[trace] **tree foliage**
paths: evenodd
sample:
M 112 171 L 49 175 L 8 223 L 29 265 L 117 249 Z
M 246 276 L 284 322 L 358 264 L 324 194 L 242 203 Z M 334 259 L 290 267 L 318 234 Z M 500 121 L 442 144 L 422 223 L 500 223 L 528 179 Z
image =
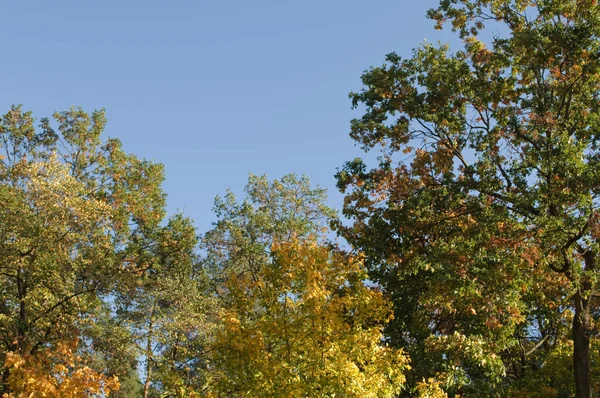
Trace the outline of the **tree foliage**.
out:
M 211 358 L 213 370 L 209 389 L 218 396 L 299 397 L 308 395 L 358 397 L 392 397 L 401 389 L 404 379 L 403 372 L 407 367 L 407 357 L 401 352 L 381 345 L 382 326 L 390 316 L 390 310 L 381 293 L 365 285 L 365 273 L 361 258 L 353 258 L 322 242 L 323 224 L 334 213 L 325 206 L 323 189 L 311 189 L 307 180 L 288 175 L 280 181 L 268 182 L 265 177 L 251 177 L 246 190 L 248 198 L 239 205 L 231 192 L 225 200 L 217 199 L 216 209 L 220 219 L 204 239 L 207 267 L 212 270 L 212 279 L 215 292 L 222 304 L 220 314 L 221 324 L 216 333 Z
M 100 396 L 106 396 L 113 390 L 118 390 L 120 386 L 117 375 L 107 376 L 83 364 L 81 357 L 76 354 L 77 346 L 77 341 L 75 340 L 70 343 L 62 343 L 50 349 L 41 350 L 32 355 L 28 353 L 22 354 L 14 352 L 7 353 L 4 367 L 9 370 L 6 382 L 8 393 L 4 393 L 2 397 L 8 398 L 44 397 L 48 396 L 66 398 L 84 398 Z
M 450 394 L 507 396 L 513 385 L 536 379 L 570 346 L 572 381 L 566 385 L 559 379 L 543 381 L 548 396 L 575 393 L 579 397 L 591 397 L 593 385 L 590 346 L 598 333 L 593 320 L 597 315 L 599 157 L 600 11 L 593 0 L 444 0 L 428 14 L 440 29 L 448 23 L 463 41 L 462 49 L 452 52 L 448 46 L 423 45 L 408 60 L 389 53 L 383 66 L 369 69 L 363 76 L 364 90 L 350 95 L 355 106 L 364 106 L 364 115 L 352 122 L 351 136 L 367 150 L 378 150 L 380 164 L 369 167 L 360 158 L 348 163 L 337 175 L 339 189 L 346 193 L 344 212 L 354 224 L 339 227 L 341 234 L 366 255 L 371 275 L 395 301 L 396 318 L 387 331 L 395 343 L 423 360 L 415 364 L 414 383 L 424 377 L 435 377 Z
M 119 290 L 115 303 L 118 318 L 131 328 L 137 351 L 144 356 L 144 385 L 143 396 L 148 398 L 153 391 L 159 395 L 188 396 L 184 392 L 191 388 L 201 388 L 204 384 L 202 369 L 206 367 L 202 353 L 205 348 L 212 324 L 208 319 L 211 313 L 211 300 L 206 294 L 207 289 L 205 275 L 200 267 L 196 253 L 197 239 L 195 229 L 190 219 L 178 214 L 170 219 L 166 226 L 156 230 L 153 234 L 136 238 L 135 243 L 139 249 L 140 257 L 137 261 L 144 265 L 145 270 L 142 275 L 133 279 Z
M 450 28 L 462 43 L 459 48 L 424 43 L 406 60 L 392 52 L 381 66 L 364 71 L 362 91 L 351 93 L 352 105 L 363 113 L 351 123 L 351 137 L 366 150 L 378 153 L 374 164 L 355 158 L 336 174 L 338 187 L 345 195 L 342 221 L 326 204 L 326 191 L 290 174 L 277 181 L 251 175 L 242 202 L 231 192 L 215 200 L 216 221 L 209 232 L 198 236 L 192 221 L 180 213 L 166 220 L 163 166 L 125 153 L 118 140 L 102 138 L 106 123 L 103 110 L 88 114 L 76 107 L 38 122 L 16 105 L 0 118 L 0 394 L 3 398 L 40 397 L 306 397 L 591 397 L 600 390 L 599 348 L 600 162 L 600 8 L 595 0 L 442 0 L 428 14 L 436 29 Z M 331 224 L 350 245 L 350 253 L 331 241 Z
M 143 265 L 139 261 L 140 250 L 134 243 L 135 237 L 147 235 L 158 227 L 164 216 L 164 194 L 160 187 L 163 177 L 163 167 L 124 153 L 118 140 L 100 138 L 106 123 L 103 110 L 88 115 L 79 108 L 55 114 L 56 130 L 48 119 L 42 119 L 37 130 L 32 114 L 14 106 L 0 121 L 0 199 L 4 205 L 0 208 L 0 253 L 3 259 L 0 269 L 0 358 L 4 364 L 0 392 L 12 394 L 15 365 L 41 356 L 52 347 L 61 347 L 79 335 L 77 350 L 89 353 L 86 360 L 93 361 L 93 356 L 112 355 L 100 349 L 111 347 L 113 355 L 124 350 L 111 343 L 102 344 L 98 339 L 115 337 L 94 330 L 109 310 L 109 296 L 123 280 L 139 277 Z M 42 367 L 61 373 L 54 364 Z

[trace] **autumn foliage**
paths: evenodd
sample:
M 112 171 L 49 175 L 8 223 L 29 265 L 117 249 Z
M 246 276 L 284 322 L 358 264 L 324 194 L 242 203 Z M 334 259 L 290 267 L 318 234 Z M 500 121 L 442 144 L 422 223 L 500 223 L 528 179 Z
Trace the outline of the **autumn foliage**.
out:
M 3 369 L 9 373 L 5 383 L 10 392 L 3 394 L 2 398 L 36 398 L 41 397 L 82 398 L 96 396 L 106 396 L 112 391 L 119 390 L 119 382 L 116 376 L 107 376 L 85 365 L 81 356 L 76 354 L 76 342 L 62 343 L 55 347 L 42 350 L 34 354 L 21 354 L 13 352 L 7 352 Z
M 326 191 L 291 173 L 279 179 L 250 175 L 242 200 L 230 191 L 214 200 L 215 221 L 210 230 L 200 233 L 183 213 L 167 217 L 163 166 L 126 153 L 118 140 L 104 137 L 105 111 L 87 113 L 76 107 L 39 120 L 16 105 L 0 118 L 0 394 L 1 398 L 166 397 L 353 397 L 376 398 L 563 397 L 591 398 L 600 391 L 600 266 L 600 8 L 595 0 L 443 0 L 427 14 L 436 29 L 449 29 L 458 39 L 459 46 L 422 44 L 407 58 L 388 53 L 383 64 L 363 72 L 361 89 L 349 96 L 362 115 L 351 122 L 350 135 L 364 150 L 377 154 L 377 161 L 358 158 L 347 162 L 336 174 L 337 186 L 344 195 L 343 218 L 327 205 Z
M 273 262 L 264 264 L 254 272 L 228 278 L 224 288 L 232 298 L 232 305 L 225 307 L 221 314 L 223 326 L 217 335 L 215 365 L 219 371 L 214 377 L 219 390 L 237 396 L 272 396 L 303 397 L 310 393 L 326 396 L 367 397 L 394 397 L 402 387 L 409 359 L 400 351 L 381 345 L 382 327 L 391 315 L 391 310 L 381 293 L 364 285 L 365 273 L 361 260 L 335 252 L 309 238 L 306 242 L 293 241 L 275 244 L 272 250 Z
M 207 234 L 204 241 L 208 251 L 207 264 L 213 271 L 213 284 L 220 303 L 219 322 L 213 346 L 210 391 L 228 396 L 272 397 L 303 397 L 307 395 L 357 397 L 393 397 L 402 389 L 409 360 L 402 350 L 390 348 L 383 341 L 383 327 L 392 316 L 391 307 L 380 291 L 368 285 L 362 257 L 349 255 L 323 240 L 327 229 L 322 224 L 332 213 L 324 204 L 324 190 L 311 188 L 307 180 L 288 175 L 279 181 L 268 182 L 264 177 L 251 177 L 246 190 L 248 197 L 240 204 L 231 193 L 225 200 L 218 199 L 216 208 L 220 217 L 213 230 Z
M 370 275 L 395 302 L 396 316 L 386 332 L 398 346 L 405 347 L 412 357 L 427 358 L 414 367 L 412 385 L 433 377 L 452 396 L 507 396 L 528 383 L 527 392 L 543 385 L 546 396 L 592 397 L 596 371 L 590 358 L 596 337 L 598 232 L 598 91 L 600 80 L 600 11 L 594 0 L 535 1 L 521 0 L 447 0 L 427 13 L 438 29 L 451 29 L 462 43 L 458 46 L 423 44 L 408 59 L 390 53 L 382 66 L 369 69 L 362 75 L 363 90 L 351 94 L 353 105 L 363 110 L 363 116 L 352 121 L 351 135 L 360 145 L 379 154 L 379 162 L 371 165 L 359 158 L 349 162 L 337 175 L 339 188 L 345 193 L 344 214 L 352 220 L 352 225 L 339 224 L 338 230 L 357 249 L 365 252 Z M 566 347 L 571 347 L 571 383 L 556 375 L 542 382 L 542 376 L 558 356 L 564 356 Z

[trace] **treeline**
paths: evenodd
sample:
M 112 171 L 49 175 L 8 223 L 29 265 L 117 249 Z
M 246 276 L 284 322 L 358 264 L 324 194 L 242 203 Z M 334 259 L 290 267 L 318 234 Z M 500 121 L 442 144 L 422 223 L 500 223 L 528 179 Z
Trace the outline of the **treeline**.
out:
M 162 167 L 124 153 L 118 140 L 100 140 L 105 122 L 103 111 L 89 115 L 78 109 L 55 114 L 56 130 L 44 118 L 38 131 L 30 114 L 15 106 L 3 117 L 0 130 L 3 141 L 1 200 L 2 305 L 1 309 L 2 357 L 2 393 L 8 397 L 84 397 L 98 394 L 112 397 L 277 396 L 395 396 L 402 387 L 409 358 L 402 351 L 382 344 L 382 328 L 391 316 L 391 308 L 380 291 L 364 284 L 367 277 L 361 256 L 350 255 L 327 241 L 328 225 L 336 214 L 325 205 L 325 190 L 311 187 L 307 179 L 290 175 L 272 183 L 264 177 L 250 176 L 244 201 L 238 201 L 231 192 L 215 201 L 216 222 L 213 229 L 199 237 L 190 220 L 181 214 L 165 219 Z
M 363 115 L 351 122 L 351 137 L 366 150 L 380 155 L 375 165 L 356 158 L 336 172 L 337 186 L 345 196 L 340 219 L 325 203 L 325 191 L 292 174 L 275 181 L 251 175 L 242 200 L 229 193 L 216 199 L 214 228 L 201 234 L 182 213 L 166 219 L 162 166 L 125 153 L 118 140 L 101 138 L 106 121 L 102 110 L 89 114 L 75 108 L 38 121 L 18 106 L 6 112 L 0 123 L 0 391 L 3 397 L 433 397 L 593 397 L 600 389 L 598 262 L 600 243 L 600 10 L 595 0 L 445 0 L 427 14 L 441 30 L 448 23 L 464 44 L 458 51 L 425 43 L 407 59 L 389 53 L 384 65 L 365 71 L 362 90 L 350 96 Z

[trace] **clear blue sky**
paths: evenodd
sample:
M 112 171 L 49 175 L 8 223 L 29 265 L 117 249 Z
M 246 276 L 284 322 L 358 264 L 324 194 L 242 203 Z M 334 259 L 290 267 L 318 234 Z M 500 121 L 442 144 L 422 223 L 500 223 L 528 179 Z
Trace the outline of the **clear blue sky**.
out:
M 443 33 L 433 31 L 433 23 L 425 18 L 426 10 L 436 5 L 436 0 L 321 0 L 137 1 L 26 0 L 6 2 L 1 5 L 2 69 L 1 113 L 5 113 L 12 103 L 21 103 L 39 118 L 77 104 L 88 111 L 104 107 L 108 118 L 107 135 L 121 138 L 126 151 L 165 164 L 167 177 L 164 187 L 167 193 L 170 213 L 180 209 L 195 219 L 200 232 L 207 230 L 214 218 L 211 210 L 214 197 L 229 188 L 240 193 L 250 172 L 276 178 L 291 172 L 308 175 L 312 181 L 330 190 L 330 205 L 341 208 L 341 197 L 335 189 L 334 173 L 344 162 L 362 154 L 348 135 L 350 119 L 359 115 L 350 109 L 347 92 L 360 89 L 360 74 L 370 66 L 382 64 L 385 54 L 394 51 L 406 56 L 426 38 L 430 41 L 443 40 Z

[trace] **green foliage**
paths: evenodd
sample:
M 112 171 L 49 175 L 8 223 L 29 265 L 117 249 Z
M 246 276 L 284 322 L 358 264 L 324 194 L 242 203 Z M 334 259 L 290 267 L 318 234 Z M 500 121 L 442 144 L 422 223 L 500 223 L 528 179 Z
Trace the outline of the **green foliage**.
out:
M 391 53 L 383 66 L 370 69 L 363 76 L 364 90 L 350 95 L 354 106 L 364 106 L 364 116 L 352 121 L 351 136 L 367 150 L 378 150 L 380 163 L 370 169 L 360 158 L 348 163 L 337 175 L 339 189 L 346 193 L 344 214 L 353 220 L 352 226 L 337 225 L 341 234 L 365 255 L 370 274 L 394 300 L 396 318 L 387 330 L 393 342 L 419 359 L 411 376 L 413 385 L 430 376 L 441 381 L 448 393 L 464 396 L 505 396 L 511 386 L 545 372 L 558 347 L 573 345 L 575 383 L 570 382 L 578 397 L 591 397 L 589 348 L 598 306 L 594 294 L 597 284 L 599 157 L 600 13 L 595 1 L 444 0 L 429 15 L 441 29 L 448 22 L 463 41 L 463 48 L 452 53 L 448 46 L 423 45 L 408 60 Z M 486 24 L 496 33 L 489 43 L 484 43 Z
M 134 241 L 158 228 L 164 215 L 164 194 L 160 186 L 163 179 L 163 169 L 161 165 L 142 160 L 123 151 L 117 139 L 100 139 L 106 123 L 103 110 L 88 114 L 76 108 L 53 115 L 58 127 L 54 129 L 48 119 L 42 119 L 38 130 L 30 113 L 14 106 L 0 121 L 0 199 L 3 204 L 0 210 L 0 254 L 3 260 L 0 270 L 0 362 L 6 362 L 0 382 L 0 393 L 11 393 L 11 372 L 17 371 L 10 367 L 9 358 L 17 358 L 17 363 L 37 374 L 45 369 L 61 372 L 60 364 L 47 363 L 43 368 L 26 362 L 39 357 L 44 350 L 68 345 L 78 336 L 77 355 L 66 355 L 80 359 L 83 364 L 96 364 L 98 370 L 110 376 L 130 376 L 135 365 L 135 356 L 130 355 L 128 331 L 109 319 L 108 298 L 115 288 L 127 280 L 135 279 L 139 272 L 139 263 L 132 260 L 139 250 Z M 84 366 L 82 371 L 98 382 L 109 379 Z
M 102 369 L 105 373 L 117 376 L 120 384 L 119 389 L 115 391 L 111 391 L 110 398 L 132 398 L 140 396 L 142 386 L 138 372 L 138 358 L 139 354 L 135 347 L 130 329 L 117 317 L 110 310 L 109 306 L 105 305 L 88 315 L 89 318 L 83 333 L 87 342 L 85 349 L 90 357 L 89 365 L 94 369 Z
M 119 140 L 101 138 L 107 121 L 102 110 L 88 114 L 76 107 L 39 121 L 39 128 L 31 114 L 16 106 L 0 118 L 0 393 L 4 397 L 44 396 L 77 397 L 280 397 L 592 397 L 600 388 L 598 262 L 600 246 L 600 11 L 595 0 L 442 0 L 428 15 L 440 30 L 449 24 L 463 44 L 456 52 L 446 45 L 422 45 L 407 60 L 390 53 L 383 64 L 362 74 L 363 90 L 350 94 L 353 106 L 363 110 L 363 116 L 351 122 L 351 137 L 367 151 L 378 152 L 378 164 L 367 165 L 361 158 L 349 162 L 336 174 L 338 186 L 345 195 L 343 212 L 350 222 L 342 222 L 326 204 L 325 191 L 292 174 L 275 181 L 251 175 L 242 202 L 231 192 L 215 200 L 216 224 L 199 239 L 191 220 L 178 213 L 166 221 L 162 166 L 123 152 Z M 330 224 L 354 247 L 349 254 L 327 240 Z
M 152 387 L 160 394 L 169 394 L 180 396 L 175 392 L 182 388 L 202 388 L 205 382 L 202 369 L 206 366 L 200 353 L 204 350 L 212 326 L 207 317 L 211 310 L 210 300 L 206 296 L 206 279 L 199 265 L 197 257 L 194 251 L 198 242 L 191 220 L 181 215 L 176 215 L 169 220 L 167 225 L 143 236 L 135 236 L 133 241 L 137 249 L 134 261 L 140 268 L 140 275 L 130 280 L 119 289 L 116 302 L 117 315 L 132 331 L 137 352 L 145 357 L 144 374 L 147 395 Z

